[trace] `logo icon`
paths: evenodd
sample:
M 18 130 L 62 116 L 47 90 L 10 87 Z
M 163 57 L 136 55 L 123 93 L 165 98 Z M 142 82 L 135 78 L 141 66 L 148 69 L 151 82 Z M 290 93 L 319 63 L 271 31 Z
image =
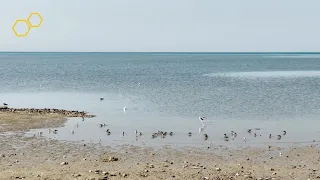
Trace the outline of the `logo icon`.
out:
M 43 19 L 41 15 L 37 12 L 34 12 L 30 13 L 30 14 L 26 20 L 22 20 L 20 19 L 15 21 L 14 25 L 12 27 L 13 32 L 14 32 L 17 37 L 26 37 L 29 33 L 32 27 L 33 28 L 39 28 L 43 21 Z M 27 30 L 23 32 L 18 32 L 16 28 L 17 26 L 18 25 L 23 25 L 27 26 Z M 36 16 L 40 19 L 39 20 L 38 24 L 34 24 L 31 22 L 31 18 Z

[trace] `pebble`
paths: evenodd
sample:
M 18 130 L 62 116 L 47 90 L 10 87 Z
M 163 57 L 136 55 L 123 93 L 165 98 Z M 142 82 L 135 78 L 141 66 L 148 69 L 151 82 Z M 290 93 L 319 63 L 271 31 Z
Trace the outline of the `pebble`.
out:
M 221 168 L 218 167 L 214 169 L 218 170 L 216 171 L 221 171 Z
M 151 164 L 150 163 L 149 168 L 154 168 L 154 166 L 155 165 Z
M 67 165 L 69 163 L 67 162 L 61 162 L 60 165 Z

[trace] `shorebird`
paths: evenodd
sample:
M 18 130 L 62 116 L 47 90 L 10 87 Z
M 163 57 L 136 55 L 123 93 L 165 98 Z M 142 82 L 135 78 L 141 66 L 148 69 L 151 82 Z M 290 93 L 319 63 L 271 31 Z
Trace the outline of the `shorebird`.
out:
M 99 127 L 103 127 L 108 126 L 104 123 L 99 125 L 101 126 Z
M 283 135 L 286 135 L 287 132 L 285 131 L 283 131 Z
M 281 135 L 277 135 L 277 139 L 280 140 L 281 139 Z
M 193 134 L 190 132 L 188 132 L 188 136 L 191 136 Z
M 271 136 L 273 135 L 269 134 L 269 138 L 273 137 Z
M 250 133 L 252 132 L 252 129 L 248 129 L 247 132 Z
M 125 107 L 124 106 L 123 111 L 126 111 L 127 109 L 127 107 Z
M 3 103 L 4 106 L 8 106 L 8 104 L 7 103 Z
M 200 122 L 203 124 L 206 118 L 207 117 L 199 117 Z
M 172 136 L 173 136 L 173 132 L 170 132 L 169 135 Z
M 152 136 L 152 138 L 156 138 L 157 137 L 157 133 L 153 133 Z
M 229 138 L 226 133 L 225 135 L 224 133 L 224 138 L 227 139 Z
M 75 132 L 76 131 L 72 130 L 71 133 L 74 134 Z
M 246 143 L 246 137 L 243 138 L 245 143 Z
M 100 101 L 104 100 L 104 97 L 100 97 Z
M 258 136 L 256 135 L 258 134 L 254 133 L 254 137 Z
M 206 134 L 204 134 L 204 139 L 207 140 L 208 139 L 208 135 Z
M 125 132 L 122 132 L 122 136 L 126 135 L 125 134 Z
M 79 127 L 79 123 L 78 124 L 77 122 L 76 127 Z

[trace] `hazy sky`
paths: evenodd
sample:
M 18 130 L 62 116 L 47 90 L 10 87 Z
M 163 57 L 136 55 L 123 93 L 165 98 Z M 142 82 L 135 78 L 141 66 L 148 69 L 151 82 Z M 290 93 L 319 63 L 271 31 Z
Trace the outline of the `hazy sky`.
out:
M 112 51 L 140 52 L 149 51 L 181 51 L 205 51 L 209 52 L 226 51 L 320 51 L 320 0 L 219 0 L 93 0 L 0 0 L 0 51 Z M 27 37 L 21 38 L 16 37 L 11 28 L 16 19 L 27 19 L 30 12 L 39 12 L 44 20 L 40 28 L 32 29 Z

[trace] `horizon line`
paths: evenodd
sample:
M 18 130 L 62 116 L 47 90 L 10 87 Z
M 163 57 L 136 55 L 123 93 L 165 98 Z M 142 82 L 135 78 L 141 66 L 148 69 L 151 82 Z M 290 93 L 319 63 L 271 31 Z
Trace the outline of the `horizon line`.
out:
M 199 52 L 195 51 L 197 52 L 187 51 L 189 52 L 181 51 L 171 51 L 165 52 L 167 51 L 151 52 L 146 52 L 140 51 L 142 52 L 118 51 L 113 51 L 115 52 L 109 51 L 111 52 L 105 51 L 0 51 L 0 53 L 203 53 L 222 54 L 226 54 L 224 53 L 233 54 L 239 53 L 242 54 L 255 54 L 272 53 L 291 54 L 307 53 L 314 54 L 320 54 L 320 51 L 316 52 L 318 51 L 211 51 L 205 52 L 207 51 Z

